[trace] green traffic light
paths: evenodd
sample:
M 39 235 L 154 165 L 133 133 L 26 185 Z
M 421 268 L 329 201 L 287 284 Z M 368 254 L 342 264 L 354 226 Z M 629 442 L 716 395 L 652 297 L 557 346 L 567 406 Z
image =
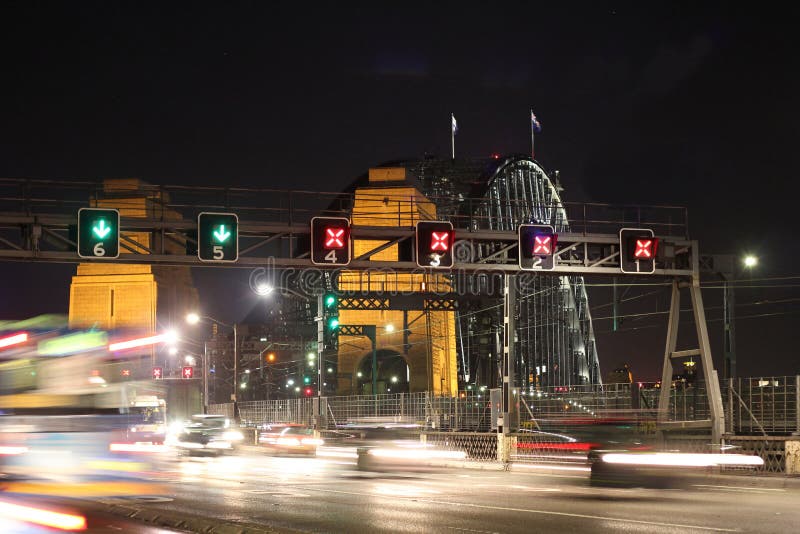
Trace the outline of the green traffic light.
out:
M 331 294 L 327 294 L 329 295 L 326 295 L 324 301 L 325 307 L 329 308 L 333 307 L 336 303 L 336 296 Z
M 305 385 L 306 384 L 310 384 L 310 377 L 305 376 L 303 379 Z
M 339 325 L 339 321 L 337 317 L 333 317 L 329 319 L 328 325 L 330 329 L 336 329 Z

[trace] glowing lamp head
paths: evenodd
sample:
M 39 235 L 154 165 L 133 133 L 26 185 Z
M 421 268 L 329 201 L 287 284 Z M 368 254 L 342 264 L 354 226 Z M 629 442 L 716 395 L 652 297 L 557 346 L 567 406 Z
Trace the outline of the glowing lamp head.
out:
M 270 294 L 275 289 L 272 285 L 266 282 L 260 282 L 256 284 L 254 291 L 260 296 L 265 296 Z
M 186 317 L 186 322 L 189 324 L 194 325 L 200 322 L 200 316 L 196 313 L 189 313 Z
M 748 268 L 752 268 L 756 266 L 758 263 L 758 258 L 752 255 L 748 255 L 744 258 L 743 263 L 744 261 L 744 266 Z

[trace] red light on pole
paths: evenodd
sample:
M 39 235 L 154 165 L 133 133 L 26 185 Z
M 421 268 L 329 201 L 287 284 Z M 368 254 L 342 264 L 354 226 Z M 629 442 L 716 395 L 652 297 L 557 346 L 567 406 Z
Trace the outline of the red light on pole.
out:
M 163 371 L 162 367 L 153 367 L 152 372 L 152 378 L 155 379 L 162 379 L 163 377 Z
M 431 243 L 430 247 L 431 251 L 447 251 L 449 248 L 450 236 L 450 232 L 432 232 L 431 237 Z
M 15 345 L 24 343 L 28 341 L 28 333 L 22 332 L 24 333 L 13 334 L 13 335 L 0 338 L 0 348 L 3 348 Z
M 541 254 L 548 255 L 552 253 L 552 235 L 535 235 L 533 254 Z
M 122 369 L 121 374 L 122 376 L 126 377 L 130 377 L 131 375 L 130 369 Z
M 307 396 L 311 396 L 313 393 L 313 391 L 311 387 L 306 387 L 304 391 L 305 395 Z
M 416 260 L 418 267 L 451 269 L 454 263 L 453 253 L 455 234 L 452 223 L 447 221 L 426 221 L 417 221 L 415 226 L 416 254 Z
M 340 227 L 325 227 L 325 240 L 323 245 L 325 249 L 342 249 L 345 245 L 345 229 Z
M 189 366 L 186 366 L 182 367 L 182 377 L 185 379 L 189 379 L 193 378 L 193 367 Z
M 312 263 L 316 265 L 341 266 L 349 265 L 351 258 L 351 233 L 350 220 L 344 217 L 313 217 L 311 221 L 310 244 L 310 254 Z
M 636 239 L 636 244 L 634 254 L 634 258 L 645 259 L 651 259 L 653 256 L 652 251 L 653 239 Z

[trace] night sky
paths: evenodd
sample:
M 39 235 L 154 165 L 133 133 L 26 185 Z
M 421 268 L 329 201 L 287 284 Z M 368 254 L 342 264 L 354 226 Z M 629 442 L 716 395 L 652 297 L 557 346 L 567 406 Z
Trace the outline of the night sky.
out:
M 0 177 L 96 180 L 135 176 L 154 184 L 245 185 L 339 191 L 370 167 L 389 160 L 450 153 L 449 113 L 458 117 L 457 157 L 530 152 L 529 108 L 533 107 L 544 129 L 536 139 L 537 160 L 548 170 L 560 169 L 565 200 L 678 205 L 689 207 L 690 231 L 705 253 L 757 254 L 761 262 L 744 285 L 737 293 L 739 375 L 793 374 L 800 371 L 793 334 L 798 324 L 800 274 L 795 215 L 797 209 L 795 147 L 800 138 L 798 8 L 731 7 L 723 3 L 532 3 L 451 3 L 333 3 L 316 9 L 296 3 L 223 3 L 67 2 L 53 4 L 7 1 L 0 8 Z M 75 266 L 0 264 L 6 283 L 0 287 L 0 318 L 21 318 L 44 312 L 67 312 L 69 278 Z M 660 376 L 666 317 L 648 318 L 629 317 L 615 334 L 605 318 L 595 324 L 604 371 L 626 360 L 644 380 Z M 197 269 L 194 276 L 204 302 L 221 318 L 238 321 L 256 304 L 248 290 L 246 270 Z M 706 296 L 716 359 L 721 358 L 720 290 L 708 289 Z M 622 314 L 665 310 L 667 290 L 623 304 Z M 594 317 L 608 317 L 608 290 L 593 288 Z

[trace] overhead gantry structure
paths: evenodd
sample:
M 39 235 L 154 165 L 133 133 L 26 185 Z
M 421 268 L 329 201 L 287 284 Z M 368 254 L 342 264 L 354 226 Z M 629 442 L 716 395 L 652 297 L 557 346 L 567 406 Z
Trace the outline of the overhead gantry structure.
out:
M 686 235 L 685 212 L 678 208 L 619 207 L 597 204 L 562 204 L 554 184 L 537 175 L 541 172 L 531 161 L 510 161 L 502 174 L 489 181 L 490 193 L 476 198 L 454 197 L 447 200 L 459 209 L 445 216 L 453 225 L 452 266 L 443 270 L 422 260 L 413 245 L 421 239 L 416 228 L 405 226 L 350 226 L 349 239 L 378 240 L 381 244 L 350 259 L 347 270 L 435 273 L 455 276 L 500 276 L 504 277 L 505 319 L 504 411 L 510 419 L 514 403 L 513 345 L 515 290 L 514 275 L 524 274 L 565 279 L 576 308 L 585 291 L 576 278 L 587 275 L 649 277 L 671 280 L 673 293 L 664 358 L 663 385 L 671 384 L 673 359 L 700 356 L 709 399 L 710 415 L 707 421 L 668 422 L 669 387 L 663 387 L 658 410 L 663 427 L 710 427 L 714 440 L 721 439 L 724 421 L 718 378 L 713 365 L 699 282 L 700 247 Z M 201 188 L 152 186 L 136 182 L 125 188 L 104 188 L 102 184 L 1 179 L 0 184 L 0 260 L 40 262 L 156 264 L 185 266 L 270 267 L 299 270 L 330 269 L 311 262 L 311 216 L 347 217 L 352 198 L 341 193 L 300 192 L 245 188 Z M 114 199 L 132 195 L 131 187 L 143 203 L 120 210 L 118 228 L 103 227 L 92 239 L 117 238 L 118 256 L 79 256 L 80 241 L 92 230 L 79 227 L 78 210 L 113 205 Z M 523 270 L 520 261 L 522 243 L 520 225 L 529 222 L 551 225 L 557 238 L 551 252 L 551 268 Z M 698 346 L 687 350 L 676 350 L 680 294 L 684 287 L 690 291 Z M 629 272 L 636 252 L 627 243 L 625 228 L 644 232 L 654 240 L 648 267 Z M 201 261 L 197 251 L 215 234 L 236 241 L 236 255 Z M 197 219 L 201 213 L 236 215 L 236 228 L 203 230 Z M 460 301 L 460 294 L 443 295 L 431 287 L 429 293 L 418 293 L 416 298 L 431 302 Z M 395 261 L 383 261 L 372 257 L 396 244 L 409 252 Z M 406 202 L 394 200 L 399 211 L 411 209 L 421 199 L 411 198 Z M 531 184 L 527 193 L 509 197 L 511 190 Z M 501 198 L 511 213 L 493 212 Z

